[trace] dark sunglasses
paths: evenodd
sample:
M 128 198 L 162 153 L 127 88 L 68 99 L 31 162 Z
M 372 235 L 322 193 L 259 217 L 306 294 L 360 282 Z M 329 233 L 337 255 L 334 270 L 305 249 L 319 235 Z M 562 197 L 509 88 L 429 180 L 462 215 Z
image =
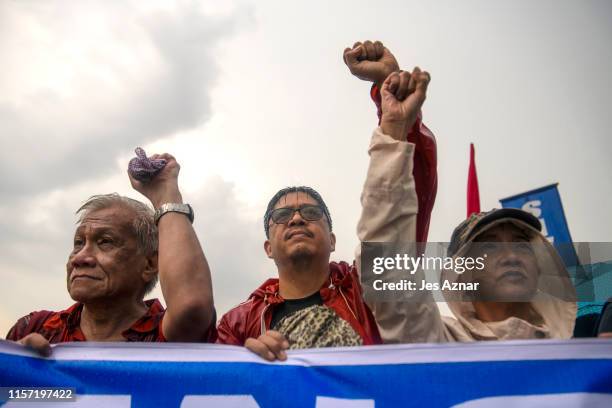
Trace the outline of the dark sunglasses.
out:
M 293 216 L 296 210 L 304 220 L 309 221 L 315 221 L 319 220 L 323 217 L 324 213 L 323 209 L 319 206 L 315 205 L 305 205 L 298 208 L 293 208 L 285 207 L 276 209 L 270 212 L 270 217 L 273 222 L 277 224 L 284 224 L 288 222 Z

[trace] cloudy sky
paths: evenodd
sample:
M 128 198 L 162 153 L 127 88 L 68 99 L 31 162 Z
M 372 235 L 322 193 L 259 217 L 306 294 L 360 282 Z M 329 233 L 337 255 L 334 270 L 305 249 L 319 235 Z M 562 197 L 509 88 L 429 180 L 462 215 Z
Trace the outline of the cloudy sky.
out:
M 252 1 L 216 2 L 180 1 L 0 1 L 0 250 L 0 337 L 17 318 L 35 309 L 63 309 L 72 303 L 65 289 L 65 261 L 70 250 L 76 209 L 91 194 L 115 192 L 142 199 L 130 186 L 124 171 L 136 145 L 151 153 L 168 151 L 176 156 L 182 167 L 180 178 L 184 198 L 195 207 L 197 231 L 212 269 L 216 304 L 219 315 L 243 299 L 267 277 L 275 275 L 275 265 L 264 256 L 262 217 L 268 198 L 285 185 L 306 184 L 318 188 L 330 207 L 338 240 L 335 260 L 352 260 L 360 192 L 367 164 L 367 147 L 376 119 L 366 83 L 351 77 L 342 60 L 342 50 L 356 41 L 381 39 L 406 70 L 418 65 L 432 73 L 432 82 L 424 110 L 425 121 L 438 137 L 439 189 L 430 232 L 430 241 L 445 241 L 465 215 L 465 192 L 469 142 L 475 142 L 483 210 L 500 205 L 497 199 L 559 181 L 559 186 L 574 241 L 612 241 L 612 159 L 612 47 L 612 3 L 605 1 L 456 1 L 320 2 Z

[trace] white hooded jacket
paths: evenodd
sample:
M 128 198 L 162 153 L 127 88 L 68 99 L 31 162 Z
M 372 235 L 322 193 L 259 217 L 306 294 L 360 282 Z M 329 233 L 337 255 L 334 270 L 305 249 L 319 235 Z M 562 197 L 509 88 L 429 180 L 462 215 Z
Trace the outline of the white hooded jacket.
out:
M 383 340 L 387 343 L 401 343 L 549 338 L 568 338 L 572 337 L 577 307 L 573 287 L 568 273 L 556 251 L 539 231 L 523 222 L 511 219 L 500 219 L 485 226 L 458 250 L 457 255 L 466 252 L 469 245 L 479 234 L 504 222 L 512 222 L 531 231 L 533 241 L 543 248 L 537 258 L 541 276 L 541 290 L 531 303 L 530 317 L 526 320 L 513 316 L 503 321 L 486 323 L 477 318 L 472 302 L 448 302 L 454 317 L 442 317 L 431 293 L 424 291 L 418 294 L 418 301 L 379 301 L 365 300 L 375 316 Z M 362 196 L 362 211 L 357 230 L 360 242 L 408 243 L 415 241 L 416 231 L 417 198 L 412 170 L 413 144 L 393 140 L 378 130 L 374 132 L 369 151 L 370 162 Z M 398 281 L 406 276 L 385 275 L 388 281 Z M 361 246 L 356 251 L 356 261 L 360 271 Z M 563 293 L 563 299 L 549 295 Z M 418 274 L 412 277 L 418 279 Z

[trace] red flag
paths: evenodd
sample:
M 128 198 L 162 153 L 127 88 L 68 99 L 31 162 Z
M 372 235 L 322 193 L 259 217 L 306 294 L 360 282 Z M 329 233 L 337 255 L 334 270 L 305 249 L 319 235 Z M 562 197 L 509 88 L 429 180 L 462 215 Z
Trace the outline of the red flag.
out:
M 467 190 L 467 217 L 474 213 L 480 213 L 480 204 L 478 183 L 475 160 L 475 152 L 473 143 L 470 143 L 470 159 L 468 175 Z

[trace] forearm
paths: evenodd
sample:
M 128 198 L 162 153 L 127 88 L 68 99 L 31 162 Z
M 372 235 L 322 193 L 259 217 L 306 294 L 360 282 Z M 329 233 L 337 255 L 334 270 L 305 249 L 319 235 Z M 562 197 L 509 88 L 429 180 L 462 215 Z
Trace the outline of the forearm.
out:
M 369 150 L 370 161 L 367 175 L 361 199 L 362 211 L 357 230 L 360 242 L 375 242 L 405 245 L 416 241 L 416 220 L 418 208 L 413 172 L 413 163 L 414 145 L 382 133 L 380 128 L 374 132 Z M 389 343 L 427 341 L 440 341 L 442 334 L 442 324 L 438 309 L 428 292 L 414 293 L 419 298 L 401 299 L 392 302 L 368 298 L 367 302 L 375 317 L 383 340 Z M 403 279 L 411 279 L 417 281 L 422 278 L 422 272 L 408 276 L 400 270 L 389 270 L 382 276 L 386 282 L 394 282 Z M 357 269 L 361 272 L 361 246 L 358 246 L 356 256 Z M 410 250 L 414 251 L 415 247 L 411 246 Z M 417 255 L 410 252 L 411 257 Z
M 159 257 L 158 263 L 161 288 L 167 307 L 166 315 L 164 319 L 164 334 L 167 339 L 174 341 L 196 341 L 201 339 L 210 327 L 213 316 L 213 298 L 210 271 L 205 257 L 195 232 L 188 218 L 184 214 L 173 212 L 163 214 L 159 221 Z
M 374 131 L 369 149 L 370 160 L 361 198 L 362 212 L 358 225 L 358 236 L 361 242 L 414 242 L 415 218 L 418 210 L 414 180 L 412 173 L 414 145 L 405 141 L 395 139 L 383 133 L 380 127 Z

